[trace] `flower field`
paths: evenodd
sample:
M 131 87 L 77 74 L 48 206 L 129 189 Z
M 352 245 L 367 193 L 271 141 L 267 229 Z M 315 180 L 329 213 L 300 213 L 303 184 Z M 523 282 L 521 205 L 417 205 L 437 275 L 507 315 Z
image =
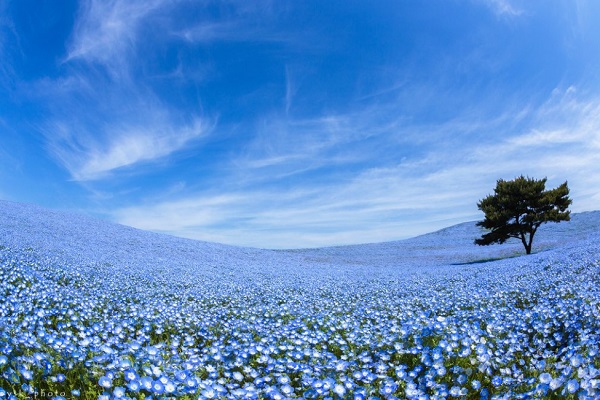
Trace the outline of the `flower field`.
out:
M 531 256 L 523 256 L 519 243 L 479 248 L 471 243 L 479 232 L 471 222 L 405 241 L 321 249 L 278 251 L 243 248 L 181 239 L 107 223 L 80 215 L 55 212 L 27 205 L 0 201 L 0 398 L 125 399 L 129 398 L 242 399 L 328 398 L 333 399 L 516 399 L 521 398 L 600 399 L 600 212 L 577 214 L 570 223 L 543 226 Z

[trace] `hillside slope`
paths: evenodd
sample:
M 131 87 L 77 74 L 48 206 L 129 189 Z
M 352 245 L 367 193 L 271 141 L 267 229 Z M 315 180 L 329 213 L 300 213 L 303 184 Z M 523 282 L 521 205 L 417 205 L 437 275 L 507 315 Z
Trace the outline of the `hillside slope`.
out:
M 409 266 L 418 265 L 425 266 L 455 264 L 464 264 L 525 255 L 523 245 L 517 240 L 511 240 L 502 245 L 476 246 L 473 241 L 485 232 L 473 222 L 467 222 L 413 238 L 399 241 L 309 249 L 287 251 L 303 255 L 307 262 L 332 262 L 356 265 L 386 266 L 397 265 Z M 572 214 L 571 222 L 549 223 L 541 226 L 534 239 L 533 248 L 534 253 L 575 244 L 579 241 L 588 239 L 600 233 L 600 211 Z
M 268 250 L 230 246 L 222 244 L 186 239 L 137 229 L 97 219 L 81 214 L 56 211 L 28 204 L 0 201 L 0 244 L 17 248 L 30 248 L 42 253 L 50 254 L 72 262 L 88 263 L 93 262 L 120 265 L 152 265 L 158 268 L 169 268 L 175 270 L 182 268 L 198 269 L 197 267 L 233 270 L 237 266 L 251 264 L 255 259 L 271 265 L 279 256 Z
M 574 216 L 572 223 L 548 227 L 538 243 L 548 249 L 535 254 L 489 262 L 461 263 L 471 257 L 488 257 L 511 251 L 511 246 L 476 247 L 472 244 L 474 224 L 463 224 L 401 242 L 298 251 L 273 251 L 241 248 L 188 240 L 136 230 L 78 215 L 51 211 L 28 205 L 0 202 L 0 398 L 37 393 L 62 393 L 61 398 L 97 399 L 126 398 L 241 399 L 324 398 L 511 398 L 599 398 L 600 360 L 600 255 L 597 212 Z
M 6 246 L 20 248 L 28 247 L 75 261 L 110 263 L 147 264 L 174 269 L 204 267 L 233 270 L 237 267 L 259 264 L 267 270 L 279 268 L 283 264 L 306 268 L 328 265 L 335 266 L 356 266 L 371 267 L 396 266 L 413 267 L 471 263 L 524 255 L 521 243 L 514 240 L 503 245 L 477 246 L 472 242 L 484 232 L 472 222 L 463 223 L 417 237 L 400 241 L 296 250 L 269 250 L 238 247 L 209 242 L 198 241 L 145 231 L 97 219 L 81 214 L 56 211 L 28 204 L 0 201 L 0 243 Z M 534 253 L 575 243 L 600 233 L 600 211 L 573 214 L 571 221 L 558 224 L 546 224 L 541 227 L 534 241 Z

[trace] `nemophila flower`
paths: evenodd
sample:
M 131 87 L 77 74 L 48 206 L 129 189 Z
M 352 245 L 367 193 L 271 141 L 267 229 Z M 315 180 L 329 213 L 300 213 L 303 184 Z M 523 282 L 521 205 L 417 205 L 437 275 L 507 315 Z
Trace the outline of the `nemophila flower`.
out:
M 177 389 L 174 383 L 170 381 L 168 381 L 164 384 L 165 392 L 168 394 L 174 394 Z
M 548 373 L 541 373 L 539 377 L 539 381 L 543 384 L 549 384 L 552 379 L 552 376 Z
M 344 396 L 346 392 L 346 388 L 345 386 L 340 384 L 336 384 L 333 389 L 333 391 L 336 395 L 340 397 Z
M 140 382 L 136 380 L 132 380 L 128 382 L 126 386 L 130 391 L 135 392 L 139 391 L 141 387 Z
M 449 393 L 452 397 L 456 397 L 460 396 L 460 392 L 461 388 L 458 386 L 452 386 Z
M 35 393 L 35 389 L 30 385 L 25 383 L 21 385 L 21 390 L 25 393 L 31 394 Z
M 238 371 L 236 371 L 232 374 L 232 378 L 237 381 L 239 382 L 243 381 L 244 377 L 243 374 Z
M 576 393 L 580 386 L 578 381 L 576 379 L 572 379 L 567 382 L 567 389 L 569 393 Z
M 201 392 L 202 396 L 203 396 L 208 399 L 216 398 L 218 395 L 215 389 L 211 387 L 209 387 L 207 388 Z
M 555 378 L 551 380 L 549 386 L 551 390 L 555 390 L 562 386 L 563 382 L 563 380 L 559 378 Z
M 175 373 L 175 377 L 178 382 L 184 382 L 186 379 L 188 375 L 187 375 L 186 371 L 184 371 L 182 370 Z
M 124 376 L 125 380 L 129 382 L 130 381 L 135 380 L 139 378 L 138 374 L 133 370 L 131 369 L 124 371 Z
M 163 394 L 165 389 L 164 385 L 160 380 L 156 380 L 152 382 L 152 389 L 151 389 L 154 394 L 159 395 Z
M 290 396 L 294 391 L 293 387 L 288 384 L 284 384 L 280 389 L 282 393 L 286 396 Z
M 157 377 L 159 377 L 163 375 L 161 368 L 160 368 L 157 366 L 152 366 L 151 369 L 153 375 Z
M 106 376 L 104 376 L 99 379 L 98 384 L 102 387 L 106 389 L 110 388 L 112 385 L 112 380 Z
M 379 393 L 384 396 L 389 396 L 393 394 L 396 390 L 398 386 L 396 383 L 392 382 L 387 382 L 379 388 Z
M 115 387 L 113 391 L 113 397 L 117 399 L 119 399 L 125 397 L 126 392 L 124 387 Z
M 140 384 L 142 388 L 148 391 L 150 391 L 152 390 L 153 382 L 152 378 L 148 377 L 142 377 L 140 380 Z
M 28 368 L 22 367 L 19 370 L 20 374 L 25 380 L 29 380 L 33 379 L 33 371 L 29 370 Z
M 165 385 L 171 381 L 164 375 L 159 378 L 158 377 L 158 381 L 159 381 L 164 385 Z
M 577 354 L 572 357 L 571 356 L 570 362 L 573 367 L 576 368 L 580 367 L 584 360 L 583 356 L 579 354 Z
M 79 389 L 75 389 L 71 390 L 71 395 L 74 397 L 78 397 L 82 394 L 81 393 Z
M 147 351 L 148 355 L 152 357 L 158 355 L 159 351 L 160 350 L 153 346 L 149 346 L 147 349 Z
M 495 387 L 502 385 L 503 381 L 503 378 L 500 376 L 497 375 L 493 377 L 491 381 L 492 383 L 492 385 L 497 386 Z

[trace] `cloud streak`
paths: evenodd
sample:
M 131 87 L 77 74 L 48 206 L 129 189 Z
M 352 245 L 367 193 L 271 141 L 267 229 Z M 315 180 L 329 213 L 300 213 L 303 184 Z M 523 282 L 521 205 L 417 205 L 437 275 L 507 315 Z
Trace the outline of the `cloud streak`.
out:
M 93 139 L 91 134 L 81 131 L 74 132 L 68 125 L 57 123 L 47 130 L 47 135 L 51 152 L 65 167 L 75 181 L 85 181 L 96 180 L 108 177 L 117 170 L 144 162 L 157 160 L 168 156 L 185 147 L 195 140 L 201 137 L 206 131 L 201 121 L 197 120 L 189 126 L 184 126 L 179 129 L 174 129 L 171 124 L 163 122 L 151 126 L 131 127 L 106 127 L 108 142 L 100 143 Z
M 507 0 L 483 0 L 493 11 L 497 15 L 501 17 L 514 17 L 522 15 L 525 12 L 520 8 L 516 7 L 511 1 Z
M 139 36 L 143 21 L 169 3 L 162 0 L 135 1 L 108 0 L 110 1 L 89 0 L 82 3 L 72 37 L 66 61 L 80 60 L 86 62 L 98 63 L 106 67 L 115 76 L 123 74 L 128 68 L 127 64 L 136 51 L 136 46 L 140 40 Z
M 79 182 L 104 180 L 121 171 L 132 172 L 135 167 L 172 158 L 180 151 L 194 145 L 210 131 L 208 120 L 197 109 L 190 112 L 179 110 L 161 100 L 161 96 L 152 86 L 152 82 L 145 75 L 132 76 L 133 70 L 145 66 L 140 61 L 139 54 L 145 42 L 152 39 L 152 34 L 147 32 L 149 28 L 159 29 L 160 21 L 155 20 L 159 13 L 168 13 L 176 3 L 161 0 L 141 1 L 106 1 L 90 0 L 82 2 L 68 47 L 68 52 L 61 66 L 64 74 L 57 79 L 44 79 L 33 85 L 33 96 L 43 98 L 49 106 L 49 117 L 39 125 L 50 153 L 69 173 L 72 179 Z

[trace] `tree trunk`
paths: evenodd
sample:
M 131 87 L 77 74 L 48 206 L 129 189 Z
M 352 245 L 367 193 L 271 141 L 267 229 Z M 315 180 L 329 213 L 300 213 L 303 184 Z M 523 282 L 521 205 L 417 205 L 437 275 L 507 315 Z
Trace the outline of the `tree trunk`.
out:
M 529 240 L 526 246 L 526 254 L 531 254 L 532 245 L 533 239 L 537 229 L 537 226 L 533 226 L 530 231 L 529 234 Z
M 533 234 L 535 232 L 530 232 L 529 235 L 529 240 L 526 239 L 525 233 L 521 232 L 520 238 L 523 245 L 526 251 L 527 256 L 528 255 L 531 253 L 532 246 Z

